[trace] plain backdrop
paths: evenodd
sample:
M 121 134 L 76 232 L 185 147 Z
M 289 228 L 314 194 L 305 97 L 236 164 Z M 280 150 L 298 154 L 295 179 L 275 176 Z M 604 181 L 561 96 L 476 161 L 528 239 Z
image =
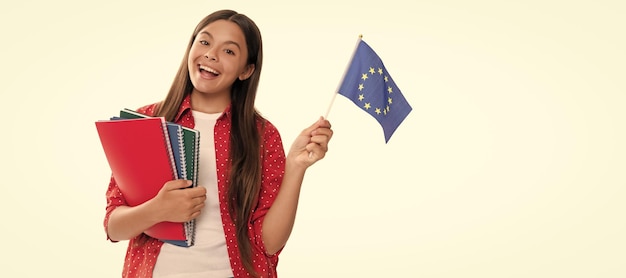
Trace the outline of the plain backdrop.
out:
M 253 18 L 262 30 L 265 59 L 256 107 L 279 128 L 287 149 L 296 135 L 326 112 L 360 34 L 380 56 L 413 110 L 386 145 L 380 125 L 343 96 L 337 96 L 328 115 L 335 132 L 326 158 L 310 168 L 305 179 L 295 228 L 278 264 L 280 277 L 512 277 L 626 277 L 625 201 L 626 187 L 626 80 L 625 2 L 621 1 L 454 1 L 227 1 L 22 1 L 0 3 L 0 79 L 2 129 L 0 156 L 2 160 L 0 195 L 2 277 L 120 277 L 126 244 L 107 242 L 102 224 L 109 171 L 93 122 L 113 116 L 122 108 L 134 108 L 161 100 L 166 94 L 196 22 L 209 13 L 222 8 L 234 9 Z

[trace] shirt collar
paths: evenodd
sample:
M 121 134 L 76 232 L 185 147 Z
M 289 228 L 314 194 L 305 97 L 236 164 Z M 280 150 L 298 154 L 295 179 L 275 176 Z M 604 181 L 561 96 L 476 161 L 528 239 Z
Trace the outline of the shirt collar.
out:
M 179 122 L 185 114 L 191 111 L 191 104 L 190 102 L 191 98 L 191 94 L 187 94 L 184 98 L 174 119 L 174 122 Z
M 190 114 L 192 109 L 191 106 L 191 94 L 187 94 L 184 98 L 174 119 L 174 122 L 178 122 L 188 113 Z M 226 108 L 218 119 L 227 118 L 225 117 L 230 117 L 230 115 L 232 103 L 226 107 Z

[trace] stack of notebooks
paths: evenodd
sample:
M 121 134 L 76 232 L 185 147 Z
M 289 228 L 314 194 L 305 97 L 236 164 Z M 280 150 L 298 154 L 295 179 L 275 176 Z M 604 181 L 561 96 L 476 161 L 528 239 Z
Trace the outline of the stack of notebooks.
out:
M 128 204 L 134 206 L 141 204 L 155 196 L 166 182 L 177 179 L 184 179 L 193 181 L 191 187 L 197 186 L 199 149 L 199 131 L 166 121 L 163 117 L 149 117 L 127 108 L 120 110 L 119 116 L 112 117 L 108 120 L 95 121 L 96 127 L 104 152 L 113 175 Z M 154 238 L 179 246 L 188 247 L 194 245 L 195 219 L 184 223 L 161 222 L 149 228 L 144 233 Z

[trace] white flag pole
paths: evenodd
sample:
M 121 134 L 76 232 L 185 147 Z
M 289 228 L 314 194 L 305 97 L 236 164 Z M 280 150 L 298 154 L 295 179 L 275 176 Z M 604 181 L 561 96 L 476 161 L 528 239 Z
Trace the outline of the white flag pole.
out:
M 330 103 L 327 109 L 326 113 L 324 117 L 326 120 L 328 117 L 328 115 L 336 97 L 339 91 L 340 87 L 344 80 L 348 70 L 356 53 L 356 51 L 360 42 L 363 36 L 364 35 L 360 34 L 357 41 L 352 55 L 346 67 L 338 85 L 333 95 Z

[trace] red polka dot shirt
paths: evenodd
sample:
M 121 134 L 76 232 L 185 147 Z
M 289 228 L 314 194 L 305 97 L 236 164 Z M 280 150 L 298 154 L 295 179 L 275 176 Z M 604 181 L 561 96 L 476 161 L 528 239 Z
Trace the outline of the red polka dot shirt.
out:
M 253 262 L 256 272 L 262 277 L 277 277 L 276 271 L 279 252 L 273 255 L 268 255 L 262 240 L 263 221 L 266 214 L 277 196 L 283 178 L 285 166 L 285 155 L 281 138 L 277 128 L 266 120 L 262 135 L 263 142 L 262 151 L 262 187 L 259 194 L 259 202 L 251 217 L 248 226 L 249 236 L 253 249 Z M 235 232 L 235 227 L 228 210 L 227 195 L 229 164 L 229 139 L 231 127 L 230 107 L 228 107 L 217 121 L 214 129 L 219 201 L 220 199 L 220 210 L 231 267 L 235 277 L 253 277 L 244 268 L 239 253 Z M 143 233 L 129 241 L 122 273 L 122 277 L 151 277 L 161 247 L 164 243 Z M 107 227 L 110 214 L 118 206 L 127 205 L 124 197 L 113 178 L 111 178 L 106 194 L 107 203 L 104 221 L 105 231 Z M 194 121 L 191 111 L 190 98 L 189 94 L 180 106 L 175 122 L 187 127 L 194 128 Z M 154 115 L 155 103 L 140 108 L 136 111 L 150 116 Z M 202 169 L 206 171 L 212 169 Z

